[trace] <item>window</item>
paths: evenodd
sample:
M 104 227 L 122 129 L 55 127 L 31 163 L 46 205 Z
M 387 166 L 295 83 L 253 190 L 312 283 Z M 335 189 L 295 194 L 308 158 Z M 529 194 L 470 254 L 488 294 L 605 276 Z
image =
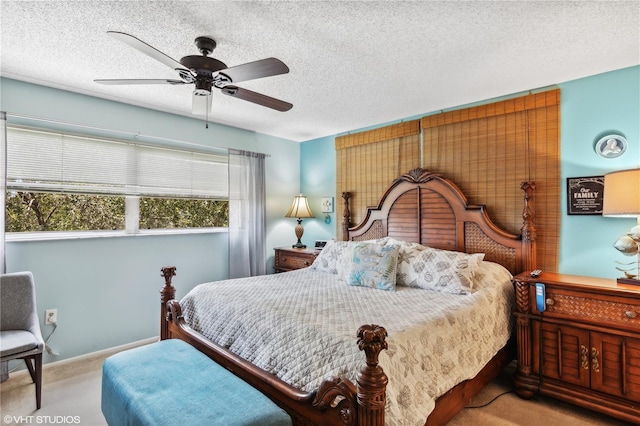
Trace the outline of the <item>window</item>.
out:
M 190 228 L 228 226 L 228 158 L 226 152 L 209 153 L 92 137 L 14 126 L 7 126 L 7 163 L 6 232 L 17 232 L 99 230 L 125 230 L 136 233 L 140 229 Z
M 124 197 L 80 194 L 63 194 L 17 191 L 8 191 L 6 196 L 5 219 L 5 232 L 73 231 L 108 230 L 125 230 L 125 206 Z
M 141 229 L 172 228 L 224 227 L 227 227 L 229 223 L 228 202 L 216 200 L 184 199 L 150 198 L 140 198 L 140 206 L 139 225 Z

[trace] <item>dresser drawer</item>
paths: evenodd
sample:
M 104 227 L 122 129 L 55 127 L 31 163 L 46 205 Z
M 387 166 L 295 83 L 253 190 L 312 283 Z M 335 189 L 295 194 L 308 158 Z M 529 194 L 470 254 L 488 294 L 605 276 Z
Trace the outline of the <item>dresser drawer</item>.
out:
M 314 261 L 317 255 L 317 251 L 313 250 L 297 249 L 275 249 L 275 266 L 276 272 L 280 272 L 299 269 L 309 267 Z
M 546 284 L 546 310 L 544 314 L 574 320 L 580 320 L 594 322 L 599 324 L 618 325 L 623 325 L 640 331 L 640 300 L 615 296 L 610 296 L 554 286 Z M 537 311 L 534 305 L 533 310 Z

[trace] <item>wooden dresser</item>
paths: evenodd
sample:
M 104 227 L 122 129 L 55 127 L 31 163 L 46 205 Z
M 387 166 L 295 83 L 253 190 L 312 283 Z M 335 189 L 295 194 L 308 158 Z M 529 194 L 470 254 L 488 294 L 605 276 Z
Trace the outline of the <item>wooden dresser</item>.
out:
M 539 393 L 550 396 L 640 425 L 640 286 L 628 285 L 619 285 L 613 280 L 549 273 L 543 273 L 535 279 L 526 274 L 515 276 L 518 364 L 514 379 L 515 392 L 527 400 Z M 536 298 L 536 283 L 544 284 L 544 311 L 538 309 Z
M 314 249 L 303 249 L 287 247 L 282 247 L 278 248 L 275 248 L 275 257 L 274 268 L 276 273 L 289 271 L 298 269 L 305 268 L 311 265 L 319 253 L 321 251 Z

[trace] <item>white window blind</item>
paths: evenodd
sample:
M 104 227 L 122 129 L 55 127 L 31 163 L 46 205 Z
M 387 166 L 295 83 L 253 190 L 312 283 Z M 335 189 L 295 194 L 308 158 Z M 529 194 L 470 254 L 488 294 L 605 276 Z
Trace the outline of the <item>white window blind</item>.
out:
M 191 151 L 97 138 L 12 126 L 7 128 L 7 186 L 8 190 L 98 194 L 131 195 L 158 197 L 228 199 L 228 155 Z

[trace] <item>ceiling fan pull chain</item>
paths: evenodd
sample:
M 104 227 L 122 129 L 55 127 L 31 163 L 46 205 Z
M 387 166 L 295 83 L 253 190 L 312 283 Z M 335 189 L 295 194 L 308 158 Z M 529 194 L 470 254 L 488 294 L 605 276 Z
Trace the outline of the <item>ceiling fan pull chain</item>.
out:
M 205 120 L 205 128 L 208 129 L 208 123 L 209 105 L 209 99 L 207 99 L 206 106 L 205 111 L 206 109 Z M 211 96 L 210 94 L 209 96 Z

